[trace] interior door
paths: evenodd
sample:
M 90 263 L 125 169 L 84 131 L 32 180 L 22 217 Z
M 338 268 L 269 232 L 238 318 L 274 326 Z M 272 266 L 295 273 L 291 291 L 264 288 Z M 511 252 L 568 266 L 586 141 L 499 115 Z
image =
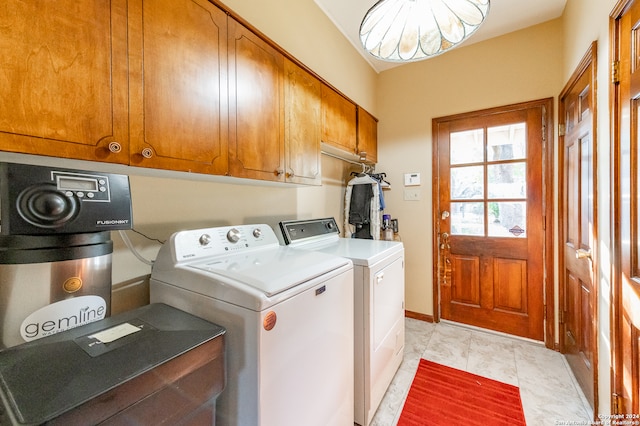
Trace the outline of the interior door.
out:
M 547 112 L 551 109 L 552 99 L 449 117 L 434 119 L 434 140 L 437 157 L 434 170 L 436 217 L 438 280 L 441 318 L 538 340 L 544 340 L 545 216 L 543 186 L 543 156 L 546 133 Z
M 597 196 L 595 178 L 596 152 L 596 134 L 595 130 L 596 114 L 593 102 L 596 98 L 595 82 L 597 42 L 594 42 L 560 96 L 560 120 L 565 133 L 560 135 L 560 163 L 561 171 L 559 215 L 561 219 L 560 228 L 561 251 L 559 260 L 560 278 L 560 305 L 562 309 L 560 324 L 560 347 L 591 406 L 595 407 L 595 382 L 597 375 L 597 338 L 596 334 L 598 293 L 594 277 L 597 270 Z
M 640 158 L 639 134 L 640 130 L 640 58 L 637 53 L 640 47 L 640 1 L 621 0 L 612 13 L 611 37 L 613 41 L 613 62 L 619 71 L 617 80 L 615 74 L 612 83 L 613 102 L 611 123 L 613 128 L 612 155 L 612 211 L 614 251 L 613 278 L 611 301 L 612 315 L 612 412 L 637 416 L 640 411 L 640 218 L 640 176 L 638 169 Z

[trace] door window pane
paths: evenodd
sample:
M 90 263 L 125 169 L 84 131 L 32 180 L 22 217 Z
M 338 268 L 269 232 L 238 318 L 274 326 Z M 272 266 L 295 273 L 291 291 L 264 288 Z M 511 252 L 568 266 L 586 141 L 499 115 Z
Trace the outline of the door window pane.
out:
M 484 202 L 468 202 L 464 203 L 458 202 L 451 202 L 451 235 L 460 235 L 483 236 L 485 235 L 484 226 Z
M 492 199 L 501 198 L 525 198 L 526 194 L 526 163 L 522 162 L 517 163 L 495 164 L 487 166 L 488 182 L 488 198 Z
M 488 235 L 492 237 L 501 237 L 526 238 L 526 202 L 488 202 Z
M 461 200 L 476 199 L 480 199 L 484 198 L 484 166 L 468 166 L 466 167 L 459 167 L 450 169 L 450 178 L 451 198 Z
M 473 130 L 458 132 L 454 132 L 450 134 L 450 164 L 464 164 L 484 162 L 484 142 L 483 129 L 475 129 Z
M 525 123 L 517 123 L 504 126 L 490 127 L 487 130 L 487 161 L 493 161 L 519 159 L 526 159 L 526 127 Z

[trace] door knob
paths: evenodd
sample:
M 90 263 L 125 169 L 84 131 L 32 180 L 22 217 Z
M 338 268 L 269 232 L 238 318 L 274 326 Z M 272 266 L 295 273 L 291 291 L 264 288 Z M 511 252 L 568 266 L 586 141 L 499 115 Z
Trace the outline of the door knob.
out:
M 590 250 L 589 250 L 580 249 L 576 250 L 576 259 L 583 259 L 585 258 L 592 259 L 591 252 Z

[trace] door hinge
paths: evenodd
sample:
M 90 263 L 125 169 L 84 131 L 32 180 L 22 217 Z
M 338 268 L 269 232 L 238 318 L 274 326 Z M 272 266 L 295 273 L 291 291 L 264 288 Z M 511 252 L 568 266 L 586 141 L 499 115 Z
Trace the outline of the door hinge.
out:
M 562 309 L 560 312 L 559 310 L 559 322 L 560 324 L 564 324 L 565 320 L 565 313 Z
M 543 105 L 542 108 L 542 138 L 543 144 L 546 143 L 546 132 L 547 128 L 546 115 L 546 109 Z
M 611 80 L 612 84 L 618 84 L 620 81 L 620 61 L 616 60 L 612 62 L 611 75 Z
M 547 319 L 547 308 L 545 303 L 543 306 L 543 320 L 546 321 Z
M 619 414 L 621 411 L 621 405 L 620 407 L 621 400 L 620 396 L 616 393 L 612 393 L 612 414 Z
M 565 124 L 559 124 L 558 127 L 558 136 L 565 136 L 566 132 L 566 128 Z

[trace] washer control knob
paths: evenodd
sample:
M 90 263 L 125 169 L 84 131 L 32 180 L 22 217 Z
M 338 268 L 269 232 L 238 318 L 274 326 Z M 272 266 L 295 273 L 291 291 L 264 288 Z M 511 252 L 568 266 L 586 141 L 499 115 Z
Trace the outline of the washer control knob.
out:
M 235 228 L 233 228 L 228 231 L 226 236 L 228 241 L 232 243 L 235 243 L 239 241 L 241 234 L 239 230 Z
M 260 228 L 255 228 L 252 233 L 255 238 L 260 238 L 262 236 L 262 232 Z
M 200 245 L 203 246 L 207 246 L 211 241 L 211 236 L 208 234 L 204 234 L 200 236 L 199 241 Z
M 333 230 L 334 228 L 334 223 L 335 222 L 331 221 L 326 224 L 326 225 L 329 230 Z

